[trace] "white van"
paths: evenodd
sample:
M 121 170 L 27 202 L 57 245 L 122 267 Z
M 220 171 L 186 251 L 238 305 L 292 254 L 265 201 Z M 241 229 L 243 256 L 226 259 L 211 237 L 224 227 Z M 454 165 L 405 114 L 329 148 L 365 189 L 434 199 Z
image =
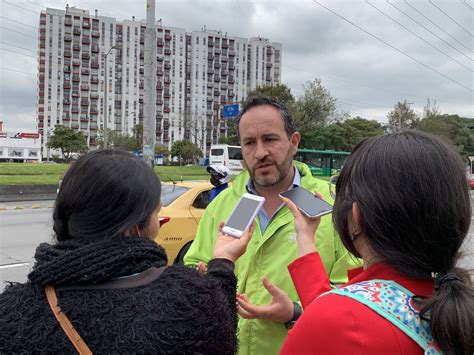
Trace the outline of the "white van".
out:
M 235 146 L 224 144 L 220 144 L 216 145 L 212 145 L 210 150 L 209 159 L 209 165 L 223 165 L 228 167 L 232 175 L 236 175 L 240 173 L 243 169 L 243 160 L 241 148 L 240 146 Z

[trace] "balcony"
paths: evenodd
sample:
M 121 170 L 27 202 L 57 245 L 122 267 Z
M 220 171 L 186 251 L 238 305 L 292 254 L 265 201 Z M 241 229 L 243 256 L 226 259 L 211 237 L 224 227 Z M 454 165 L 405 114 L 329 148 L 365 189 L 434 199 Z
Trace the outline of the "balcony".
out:
M 235 57 L 236 53 L 234 50 L 229 50 L 228 53 L 228 55 L 233 57 L 234 55 Z
M 272 67 L 272 63 L 271 62 L 267 62 L 266 64 L 266 68 L 271 68 Z
M 229 75 L 228 83 L 230 84 L 234 84 L 235 82 L 234 77 L 230 76 Z
M 99 46 L 95 45 L 92 45 L 91 48 L 91 52 L 94 53 L 98 53 L 99 51 Z
M 171 97 L 171 93 L 168 91 L 164 91 L 164 95 L 163 93 L 164 98 L 170 98 Z
M 167 55 L 171 55 L 171 49 L 167 48 L 164 49 L 164 54 Z
M 215 75 L 214 78 L 214 82 L 220 82 L 220 77 L 217 75 Z
M 91 33 L 91 36 L 94 38 L 99 38 L 100 36 L 100 32 L 95 30 L 94 29 Z
M 268 57 L 269 56 L 273 54 L 272 49 L 271 47 L 267 47 L 266 53 Z
M 157 46 L 162 47 L 163 47 L 164 43 L 162 38 L 158 38 L 157 41 Z
M 169 40 L 173 39 L 172 38 L 171 34 L 167 33 L 165 33 L 165 37 L 164 35 L 165 40 L 169 41 Z
M 80 120 L 82 122 L 88 122 L 89 120 L 89 116 L 87 115 L 82 115 L 81 113 Z
M 98 114 L 97 105 L 91 105 L 90 110 L 90 114 L 94 114 L 94 115 Z
M 213 96 L 212 95 L 208 96 L 210 95 L 207 96 L 207 101 L 209 102 L 213 101 Z
M 73 50 L 76 51 L 80 51 L 81 49 L 81 45 L 79 44 L 73 44 Z
M 214 96 L 219 96 L 220 95 L 220 91 L 218 90 L 214 90 L 213 92 Z
M 79 97 L 80 96 L 79 91 L 74 90 L 73 92 L 72 90 L 72 97 Z
M 235 69 L 235 65 L 233 63 L 229 63 L 228 68 L 230 70 L 234 70 Z
M 163 110 L 164 113 L 170 113 L 171 111 L 170 107 L 169 106 L 165 106 Z
M 75 59 L 75 57 L 72 61 L 72 65 L 75 66 L 80 66 L 81 62 L 80 59 Z
M 163 105 L 163 101 L 161 99 L 157 99 L 156 104 L 160 106 Z
M 208 67 L 207 72 L 209 74 L 214 74 L 214 70 L 213 69 Z
M 64 122 L 65 121 L 70 121 L 71 118 L 69 114 L 63 114 L 62 118 Z
M 161 55 L 158 55 L 157 58 L 158 61 L 163 61 L 164 59 L 165 58 Z
M 99 62 L 97 61 L 92 61 L 91 64 L 91 68 L 95 68 L 95 69 L 99 68 Z
M 221 76 L 227 76 L 228 75 L 228 71 L 226 70 L 221 70 Z
M 90 98 L 93 99 L 98 99 L 99 95 L 98 92 L 91 92 L 90 94 Z
M 166 84 L 170 84 L 171 83 L 171 79 L 169 77 L 165 77 L 164 79 L 164 83 Z
M 85 29 L 90 29 L 91 25 L 90 26 L 90 22 L 83 22 L 82 27 Z
M 90 54 L 86 52 L 82 52 L 82 59 L 86 59 L 86 60 L 90 59 Z
M 80 76 L 78 75 L 73 75 L 72 77 L 72 81 L 75 82 L 80 82 Z
M 224 42 L 222 44 L 222 48 L 227 49 L 229 47 L 228 43 Z
M 207 82 L 207 87 L 209 88 L 213 88 L 214 87 L 214 83 L 210 82 Z
M 90 44 L 90 38 L 88 37 L 83 37 L 82 39 L 82 43 L 85 44 Z
M 72 20 L 69 18 L 65 18 L 64 23 L 65 26 L 72 26 Z
M 65 74 L 66 73 L 70 73 L 71 71 L 71 67 L 69 65 L 65 65 L 63 70 Z
M 87 106 L 89 105 L 89 101 L 86 99 L 82 99 L 80 104 L 82 105 L 80 106 Z
M 99 82 L 99 78 L 96 76 L 92 76 L 91 79 L 91 84 L 98 84 Z
M 221 54 L 221 49 L 217 48 L 215 48 L 214 53 L 215 54 Z
M 64 57 L 69 58 L 70 58 L 72 54 L 71 51 L 67 50 L 65 50 L 64 53 Z
M 231 90 L 228 91 L 228 96 L 230 97 L 234 97 L 235 95 L 235 93 Z
M 214 44 L 212 40 L 208 40 L 208 47 L 213 47 Z
M 79 107 L 77 106 L 72 106 L 72 110 L 71 108 L 72 113 L 79 113 Z
M 70 35 L 64 35 L 64 41 L 67 42 L 71 42 L 72 40 L 72 36 Z
M 80 27 L 74 26 L 73 29 L 73 34 L 75 35 L 79 35 L 81 34 L 81 30 Z
M 218 69 L 222 66 L 217 62 L 214 63 L 214 68 L 217 69 Z
M 63 101 L 64 106 L 65 105 L 69 105 L 71 102 L 69 98 L 64 98 Z
M 211 116 L 212 116 L 214 112 L 213 111 L 212 109 L 207 109 L 206 114 L 206 115 Z
M 70 89 L 71 87 L 70 83 L 68 82 L 64 82 L 63 84 L 63 88 L 66 89 Z
M 222 56 L 221 59 L 222 62 L 228 62 L 228 57 L 224 56 Z

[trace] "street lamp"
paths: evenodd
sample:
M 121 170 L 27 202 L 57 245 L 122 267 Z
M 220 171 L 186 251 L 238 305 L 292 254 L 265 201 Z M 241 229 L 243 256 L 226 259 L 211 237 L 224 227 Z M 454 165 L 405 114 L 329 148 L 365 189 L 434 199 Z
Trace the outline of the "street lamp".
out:
M 104 144 L 104 149 L 107 149 L 108 141 L 107 127 L 108 119 L 108 75 L 107 62 L 107 58 L 110 53 L 112 49 L 116 49 L 118 47 L 114 44 L 107 52 L 104 57 L 105 62 L 104 66 L 105 74 L 105 79 L 104 88 L 105 92 L 104 97 L 104 122 L 103 126 L 104 138 L 103 146 Z

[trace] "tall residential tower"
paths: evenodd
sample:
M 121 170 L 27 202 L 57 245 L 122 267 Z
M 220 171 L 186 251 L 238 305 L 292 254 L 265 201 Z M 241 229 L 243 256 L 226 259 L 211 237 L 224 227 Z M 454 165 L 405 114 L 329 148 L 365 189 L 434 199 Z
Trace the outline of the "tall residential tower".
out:
M 39 42 L 38 131 L 43 135 L 43 148 L 55 125 L 59 124 L 82 132 L 91 148 L 97 144 L 97 133 L 103 128 L 104 112 L 107 108 L 107 128 L 130 135 L 135 125 L 143 122 L 144 56 L 144 40 L 146 21 L 129 20 L 119 21 L 112 17 L 98 16 L 97 9 L 92 16 L 88 10 L 67 7 L 63 10 L 48 8 L 40 14 Z M 281 45 L 259 37 L 249 39 L 229 36 L 221 31 L 212 31 L 204 28 L 199 31 L 186 32 L 185 28 L 165 27 L 159 20 L 156 24 L 157 36 L 157 57 L 156 142 L 170 147 L 175 140 L 187 139 L 201 147 L 205 153 L 211 144 L 216 143 L 219 136 L 227 134 L 226 122 L 219 116 L 223 105 L 244 100 L 248 91 L 260 85 L 273 85 L 281 82 Z M 105 84 L 105 63 L 107 59 L 108 83 Z M 108 92 L 106 104 L 104 95 L 106 86 Z

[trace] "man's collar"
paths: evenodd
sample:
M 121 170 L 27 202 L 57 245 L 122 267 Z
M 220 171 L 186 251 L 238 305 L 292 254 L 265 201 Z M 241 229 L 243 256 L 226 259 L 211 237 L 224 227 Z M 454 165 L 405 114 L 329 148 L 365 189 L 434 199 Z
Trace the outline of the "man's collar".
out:
M 291 188 L 290 189 L 301 185 L 301 175 L 297 168 L 293 165 L 294 173 L 294 177 Z M 252 179 L 249 177 L 246 187 L 247 192 L 251 194 L 258 195 L 258 194 L 255 189 L 254 186 Z

